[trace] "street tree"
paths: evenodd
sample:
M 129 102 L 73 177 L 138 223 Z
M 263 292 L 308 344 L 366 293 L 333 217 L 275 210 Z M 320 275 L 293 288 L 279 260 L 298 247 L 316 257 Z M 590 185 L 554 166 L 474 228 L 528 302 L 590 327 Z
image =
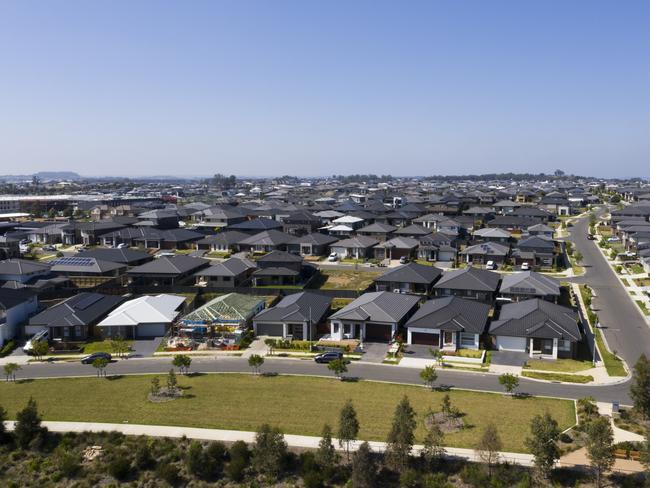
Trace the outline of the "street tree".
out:
M 345 360 L 341 359 L 336 359 L 328 362 L 328 369 L 334 373 L 336 377 L 340 379 L 342 378 L 342 374 L 348 372 L 347 366 Z
M 10 380 L 14 382 L 16 381 L 16 372 L 22 369 L 21 366 L 16 363 L 11 362 L 4 365 L 4 372 L 6 377 L 6 381 L 9 382 Z
M 352 488 L 372 488 L 376 487 L 377 468 L 375 460 L 368 442 L 363 442 L 354 454 L 352 462 L 352 472 L 351 474 Z
M 609 418 L 601 416 L 588 423 L 586 429 L 587 437 L 585 442 L 585 446 L 587 451 L 587 456 L 594 471 L 596 479 L 596 486 L 599 488 L 602 486 L 602 474 L 613 466 L 615 460 L 614 453 L 614 442 L 613 431 Z
M 634 366 L 633 373 L 632 384 L 630 388 L 630 392 L 634 405 L 635 410 L 645 418 L 643 419 L 650 420 L 650 361 L 645 354 L 642 354 Z
M 268 347 L 268 351 L 269 355 L 273 355 L 273 352 L 276 344 L 276 340 L 272 338 L 267 338 L 264 340 L 264 344 Z
M 255 436 L 255 442 L 252 455 L 252 464 L 255 471 L 264 476 L 270 481 L 274 481 L 283 473 L 287 450 L 287 445 L 282 434 L 278 429 L 267 424 L 263 424 L 258 430 Z
M 32 352 L 34 356 L 35 356 L 37 360 L 41 360 L 48 352 L 49 348 L 48 342 L 45 340 L 41 340 L 33 343 L 32 346 Z
M 503 386 L 505 390 L 508 395 L 513 395 L 514 390 L 519 387 L 519 380 L 517 376 L 511 373 L 505 373 L 499 376 L 499 383 Z
M 349 462 L 350 458 L 349 454 L 350 448 L 350 444 L 357 438 L 360 428 L 356 410 L 355 410 L 351 400 L 347 400 L 340 412 L 339 419 L 339 427 L 338 432 L 339 446 L 341 447 L 345 446 L 347 461 Z
M 174 356 L 172 363 L 174 366 L 178 368 L 180 373 L 186 375 L 188 374 L 189 370 L 192 360 L 189 355 L 179 354 Z
M 122 337 L 118 335 L 110 341 L 110 345 L 112 350 L 117 356 L 121 358 L 125 356 L 128 352 L 129 348 L 127 341 Z
M 166 382 L 167 386 L 167 393 L 173 396 L 176 392 L 178 383 L 177 384 L 177 379 L 176 374 L 173 368 L 171 368 L 168 373 Z
M 433 390 L 434 389 L 434 385 L 437 379 L 438 375 L 434 366 L 432 365 L 427 365 L 420 373 L 420 377 L 423 381 L 425 385 Z
M 96 369 L 97 373 L 97 377 L 105 377 L 106 375 L 106 371 L 105 371 L 108 364 L 108 360 L 105 358 L 98 358 L 94 360 L 93 359 L 92 366 Z
M 443 358 L 443 354 L 442 350 L 438 349 L 430 348 L 429 351 L 432 356 L 438 365 L 438 366 L 442 366 Z
M 160 392 L 160 381 L 158 377 L 154 376 L 151 381 L 151 394 L 155 396 L 159 394 Z
M 264 362 L 264 358 L 261 356 L 257 354 L 252 354 L 248 359 L 248 363 L 251 368 L 252 368 L 254 374 L 259 374 L 262 366 Z
M 556 462 L 560 457 L 560 451 L 558 445 L 558 440 L 561 433 L 557 422 L 548 412 L 543 415 L 536 415 L 531 422 L 531 436 L 526 439 L 525 444 L 534 457 L 534 464 L 539 474 L 544 481 L 548 481 Z
M 391 468 L 400 473 L 404 472 L 408 468 L 409 462 L 409 457 L 415 440 L 416 416 L 415 412 L 410 403 L 407 396 L 405 395 L 396 407 L 393 418 L 391 429 L 387 438 L 387 444 L 386 455 L 388 464 Z
M 493 422 L 489 422 L 485 427 L 476 445 L 475 449 L 479 458 L 482 462 L 486 464 L 488 468 L 488 476 L 491 477 L 493 466 L 499 462 L 499 452 L 502 448 L 502 443 L 496 426 Z

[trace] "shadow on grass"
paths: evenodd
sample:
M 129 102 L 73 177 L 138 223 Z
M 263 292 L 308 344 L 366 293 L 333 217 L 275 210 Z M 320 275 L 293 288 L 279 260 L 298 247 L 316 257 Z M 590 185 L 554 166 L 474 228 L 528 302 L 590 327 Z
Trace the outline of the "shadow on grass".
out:
M 207 374 L 208 373 L 198 372 L 191 372 L 187 374 L 184 376 L 192 378 L 195 377 L 206 376 Z
M 17 379 L 15 382 L 15 383 L 20 384 L 26 384 L 34 382 L 34 379 Z
M 263 372 L 259 374 L 259 376 L 264 377 L 275 377 L 279 376 L 279 373 L 275 372 Z
M 358 377 L 348 376 L 350 377 L 341 377 L 340 380 L 341 381 L 343 382 L 356 383 L 360 381 L 360 378 Z
M 112 381 L 119 380 L 124 378 L 124 375 L 108 375 L 104 378 L 110 381 Z

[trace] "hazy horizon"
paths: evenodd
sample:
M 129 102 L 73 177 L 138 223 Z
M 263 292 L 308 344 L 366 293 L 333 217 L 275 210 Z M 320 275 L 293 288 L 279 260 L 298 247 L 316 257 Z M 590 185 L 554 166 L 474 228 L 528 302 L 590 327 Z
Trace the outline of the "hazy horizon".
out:
M 0 45 L 3 73 L 0 79 L 0 174 L 28 174 L 39 171 L 74 171 L 84 176 L 208 176 L 213 174 L 322 176 L 361 173 L 412 175 L 551 172 L 559 168 L 568 173 L 601 177 L 650 177 L 650 66 L 642 60 L 650 58 L 650 3 L 550 2 L 535 4 L 516 2 L 358 2 L 192 2 L 118 1 L 107 4 L 72 1 L 48 3 L 10 1 L 0 4 Z

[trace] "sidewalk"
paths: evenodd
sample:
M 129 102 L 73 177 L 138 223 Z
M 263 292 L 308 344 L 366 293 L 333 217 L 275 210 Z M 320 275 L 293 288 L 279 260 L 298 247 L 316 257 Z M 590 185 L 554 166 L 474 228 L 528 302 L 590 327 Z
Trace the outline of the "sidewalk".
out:
M 98 423 L 43 421 L 42 425 L 54 432 L 104 432 L 111 431 L 120 432 L 126 435 L 144 435 L 152 437 L 160 437 L 179 438 L 186 437 L 192 439 L 220 441 L 230 443 L 240 440 L 252 444 L 255 440 L 255 432 L 230 430 L 210 429 L 149 425 Z M 289 447 L 298 448 L 317 449 L 321 437 L 285 434 L 285 440 Z M 506 462 L 518 464 L 525 466 L 532 466 L 533 460 L 532 455 L 520 453 L 502 452 L 498 455 L 500 462 Z M 480 461 L 475 451 L 471 449 L 445 447 L 445 456 L 466 459 L 472 461 Z M 374 452 L 384 452 L 386 448 L 386 442 L 368 441 Z M 357 450 L 362 441 L 356 441 L 351 444 L 350 451 Z M 424 446 L 416 445 L 413 450 L 413 455 L 418 455 Z M 14 421 L 6 421 L 7 430 L 14 430 Z M 338 450 L 338 441 L 333 438 L 333 443 Z
M 243 351 L 241 357 L 246 359 L 251 357 L 252 355 L 257 354 L 263 357 L 267 354 L 268 350 L 268 346 L 263 341 L 267 338 L 264 336 L 257 336 L 253 341 L 248 348 Z

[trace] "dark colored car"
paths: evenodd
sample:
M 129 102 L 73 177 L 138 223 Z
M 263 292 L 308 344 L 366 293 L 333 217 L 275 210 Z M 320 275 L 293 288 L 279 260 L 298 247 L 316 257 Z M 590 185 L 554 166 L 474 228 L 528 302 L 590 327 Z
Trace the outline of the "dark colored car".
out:
M 332 361 L 342 359 L 344 355 L 340 352 L 331 351 L 329 352 L 322 353 L 314 357 L 315 362 L 320 363 L 328 363 Z
M 587 238 L 589 239 L 587 240 L 594 240 L 596 239 L 595 235 L 592 234 L 588 234 Z
M 110 362 L 112 358 L 111 354 L 104 352 L 96 352 L 82 358 L 81 361 L 82 364 L 91 364 L 97 359 L 105 359 Z

